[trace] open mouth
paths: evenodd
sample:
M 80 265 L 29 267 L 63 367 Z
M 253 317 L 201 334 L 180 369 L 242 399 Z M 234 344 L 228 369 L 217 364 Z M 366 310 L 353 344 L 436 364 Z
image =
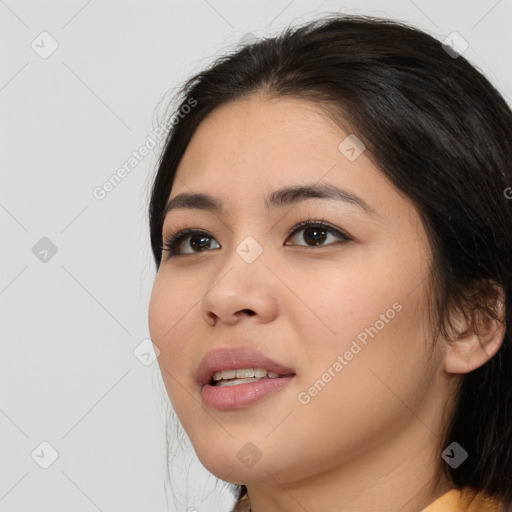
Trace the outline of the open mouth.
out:
M 233 386 L 257 381 L 267 379 L 276 379 L 296 375 L 293 373 L 286 374 L 286 375 L 268 371 L 261 368 L 245 368 L 247 369 L 226 370 L 218 371 L 213 374 L 209 384 L 216 387 Z

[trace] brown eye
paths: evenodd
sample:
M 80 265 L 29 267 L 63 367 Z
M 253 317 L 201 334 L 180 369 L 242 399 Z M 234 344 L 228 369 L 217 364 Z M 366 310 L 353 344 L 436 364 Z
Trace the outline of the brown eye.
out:
M 312 247 L 324 245 L 330 245 L 330 243 L 324 243 L 326 242 L 347 241 L 351 239 L 338 229 L 331 226 L 327 225 L 322 221 L 304 221 L 290 230 L 290 234 L 297 233 L 293 238 L 305 242 L 305 244 L 301 244 L 296 240 L 295 245 L 303 245 Z M 293 244 L 287 243 L 284 245 L 291 245 Z M 302 232 L 301 236 L 298 235 Z
M 193 229 L 184 229 L 166 239 L 164 243 L 163 250 L 169 252 L 171 256 L 185 254 L 193 254 L 199 252 L 203 252 L 211 247 L 211 242 L 215 239 L 205 232 Z M 218 243 L 215 248 L 221 248 Z
M 288 234 L 288 240 L 292 234 L 296 233 L 292 239 L 296 237 L 304 243 L 297 241 L 293 243 L 285 242 L 285 245 L 296 245 L 310 247 L 327 245 L 331 245 L 335 242 L 349 241 L 351 238 L 340 230 L 322 221 L 303 221 L 291 229 Z M 162 249 L 169 253 L 169 257 L 206 252 L 210 249 L 217 249 L 221 247 L 212 236 L 205 232 L 197 229 L 187 228 L 170 235 L 164 242 Z M 300 238 L 299 234 L 300 232 L 304 232 Z M 217 244 L 212 247 L 212 243 Z

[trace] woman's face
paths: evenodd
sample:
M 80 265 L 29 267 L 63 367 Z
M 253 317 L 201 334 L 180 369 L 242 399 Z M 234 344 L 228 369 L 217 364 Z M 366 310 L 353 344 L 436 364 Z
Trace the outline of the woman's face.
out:
M 364 460 L 367 475 L 379 470 L 368 465 L 370 454 L 394 454 L 386 463 L 397 466 L 434 439 L 431 433 L 439 427 L 441 356 L 438 347 L 431 356 L 426 293 L 432 254 L 422 223 L 411 201 L 401 194 L 375 166 L 350 133 L 345 133 L 323 116 L 313 103 L 297 99 L 272 99 L 254 96 L 216 108 L 198 127 L 179 166 L 169 200 L 181 194 L 201 193 L 212 197 L 222 208 L 208 208 L 204 202 L 181 202 L 168 212 L 163 227 L 163 240 L 185 227 L 201 231 L 187 235 L 173 248 L 181 254 L 164 253 L 154 284 L 149 310 L 150 336 L 160 351 L 159 363 L 170 400 L 203 465 L 218 477 L 234 483 L 256 484 L 295 481 L 343 466 L 356 468 Z M 210 350 L 225 349 L 254 349 L 295 375 L 232 385 L 203 386 L 197 371 Z M 346 191 L 327 198 L 313 192 L 277 193 L 282 189 L 297 186 L 325 189 Z M 206 380 L 219 365 L 232 370 L 230 356 L 214 355 Z M 396 451 L 398 438 L 408 443 L 409 451 Z M 309 219 L 313 226 L 293 227 Z M 265 362 L 257 361 L 252 366 L 265 369 Z M 252 367 L 245 360 L 240 369 Z

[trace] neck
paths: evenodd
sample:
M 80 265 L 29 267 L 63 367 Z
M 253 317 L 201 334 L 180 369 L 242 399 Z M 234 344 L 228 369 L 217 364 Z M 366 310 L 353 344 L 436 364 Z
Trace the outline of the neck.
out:
M 439 438 L 431 432 L 419 421 L 415 425 L 392 443 L 372 451 L 371 455 L 363 453 L 358 457 L 341 465 L 296 481 L 287 481 L 274 476 L 267 484 L 247 485 L 251 512 L 288 512 L 326 510 L 334 510 L 341 512 L 417 512 L 422 510 L 454 486 L 441 471 L 439 452 L 436 448 Z

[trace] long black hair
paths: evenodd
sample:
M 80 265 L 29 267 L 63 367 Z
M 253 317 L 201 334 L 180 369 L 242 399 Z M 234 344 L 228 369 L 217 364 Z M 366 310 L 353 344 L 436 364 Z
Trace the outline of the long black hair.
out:
M 505 323 L 506 330 L 501 349 L 486 364 L 463 376 L 455 411 L 443 436 L 442 450 L 455 441 L 469 453 L 468 460 L 455 469 L 444 463 L 442 469 L 457 488 L 467 486 L 493 494 L 508 506 L 512 506 L 512 198 L 512 113 L 505 100 L 490 82 L 463 57 L 433 37 L 404 23 L 375 17 L 329 14 L 300 26 L 286 28 L 280 35 L 251 42 L 218 59 L 207 69 L 190 78 L 181 88 L 180 113 L 188 105 L 186 112 L 172 127 L 166 139 L 151 192 L 149 219 L 152 250 L 157 269 L 161 263 L 163 214 L 179 163 L 195 130 L 208 113 L 226 102 L 256 93 L 277 97 L 293 97 L 316 101 L 332 119 L 363 141 L 368 155 L 393 184 L 414 202 L 421 216 L 434 252 L 431 286 L 433 305 L 431 318 L 436 340 L 441 332 L 448 338 L 447 326 L 452 327 L 448 312 L 456 306 L 470 322 L 476 313 L 482 313 Z M 494 306 L 496 285 L 503 289 L 505 298 L 505 317 L 499 317 Z M 240 486 L 240 498 L 246 493 L 246 487 Z

